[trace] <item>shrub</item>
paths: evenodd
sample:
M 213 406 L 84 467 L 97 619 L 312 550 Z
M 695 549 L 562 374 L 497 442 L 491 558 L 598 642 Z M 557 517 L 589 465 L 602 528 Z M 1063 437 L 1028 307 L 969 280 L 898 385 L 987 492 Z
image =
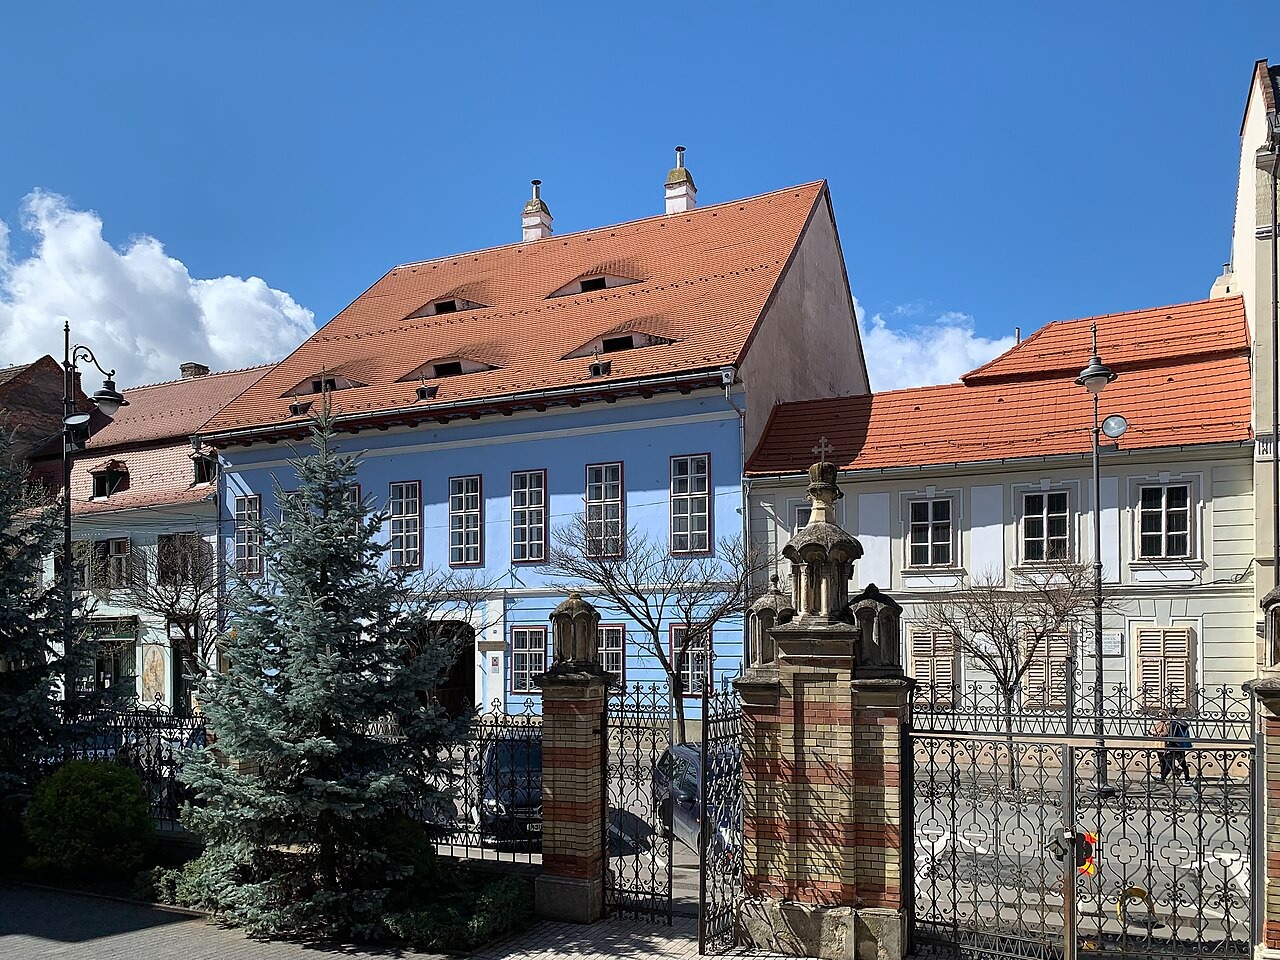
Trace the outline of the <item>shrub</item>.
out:
M 533 918 L 533 891 L 530 881 L 517 877 L 507 877 L 484 885 L 473 899 L 464 895 L 452 902 L 438 902 L 422 908 L 392 914 L 387 917 L 387 927 L 395 937 L 418 950 L 470 950 L 526 926 Z
M 388 907 L 394 910 L 438 897 L 442 883 L 435 846 L 430 835 L 423 825 L 409 816 L 399 814 L 389 817 L 380 829 L 376 842 L 393 864 L 408 871 L 407 875 L 395 888 L 388 902 Z
M 75 760 L 66 764 L 37 787 L 25 818 L 25 828 L 32 852 L 27 864 L 33 869 L 63 874 L 132 875 L 140 868 L 154 838 L 154 829 L 140 779 L 131 769 L 111 763 Z
M 196 908 L 203 908 L 205 904 L 205 890 L 210 884 L 208 859 L 202 855 L 176 867 L 156 867 L 141 871 L 135 881 L 133 896 L 137 899 L 148 900 L 163 904 Z

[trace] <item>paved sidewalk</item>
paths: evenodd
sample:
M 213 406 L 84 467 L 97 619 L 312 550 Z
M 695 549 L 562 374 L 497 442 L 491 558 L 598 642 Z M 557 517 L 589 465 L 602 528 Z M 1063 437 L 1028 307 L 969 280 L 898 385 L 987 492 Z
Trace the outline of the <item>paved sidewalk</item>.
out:
M 329 957 L 362 960 L 393 958 L 415 960 L 431 955 L 399 951 L 368 952 L 346 948 L 316 948 L 287 943 L 253 941 L 237 930 L 223 928 L 207 920 L 144 906 L 61 892 L 0 885 L 0 960 L 265 960 L 322 960 Z M 540 924 L 522 934 L 478 951 L 476 960 L 504 960 L 515 957 L 543 960 L 568 956 L 586 960 L 641 956 L 681 960 L 696 957 L 697 920 L 678 917 L 672 927 L 646 923 L 611 921 L 587 927 L 549 923 Z

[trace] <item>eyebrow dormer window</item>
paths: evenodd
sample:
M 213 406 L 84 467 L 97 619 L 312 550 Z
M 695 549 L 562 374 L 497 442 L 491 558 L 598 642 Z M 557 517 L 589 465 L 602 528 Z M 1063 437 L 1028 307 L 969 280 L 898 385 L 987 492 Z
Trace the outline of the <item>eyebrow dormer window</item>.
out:
M 548 296 L 552 298 L 596 292 L 641 282 L 639 278 L 620 275 L 597 268 L 591 272 L 580 276 L 564 285 Z
M 311 393 L 321 393 L 327 391 L 335 391 L 338 389 L 337 378 L 331 378 L 316 379 L 311 382 Z
M 367 386 L 366 384 L 338 374 L 331 375 L 322 373 L 304 380 L 291 390 L 281 396 L 288 397 L 297 397 Z
M 460 297 L 444 297 L 427 303 L 411 314 L 408 319 L 414 319 L 454 313 L 469 310 L 483 308 L 485 305 Z
M 463 374 L 463 367 L 461 361 L 448 361 L 450 362 L 438 363 L 433 365 L 434 376 L 438 378 L 457 376 Z
M 579 284 L 580 288 L 579 292 L 586 293 L 606 289 L 607 285 L 607 281 L 605 277 L 593 277 L 582 279 Z
M 464 357 L 453 357 L 430 361 L 421 365 L 400 378 L 400 382 L 416 381 L 448 378 L 468 374 L 484 372 L 497 369 L 495 365 L 481 362 Z
M 622 336 L 606 337 L 601 340 L 601 353 L 608 353 L 632 349 L 635 345 L 633 335 L 629 335 Z

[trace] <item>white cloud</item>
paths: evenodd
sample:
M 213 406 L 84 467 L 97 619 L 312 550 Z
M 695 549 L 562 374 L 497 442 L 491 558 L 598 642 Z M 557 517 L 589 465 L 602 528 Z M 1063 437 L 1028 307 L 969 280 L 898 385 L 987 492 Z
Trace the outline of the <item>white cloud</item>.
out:
M 954 382 L 963 374 L 1016 345 L 1013 337 L 990 339 L 976 335 L 972 317 L 962 312 L 948 311 L 927 322 L 916 321 L 926 312 L 920 304 L 903 305 L 890 312 L 894 318 L 914 318 L 907 322 L 892 327 L 881 312 L 873 315 L 868 322 L 861 304 L 854 300 L 872 387 L 876 391 Z
M 88 344 L 104 367 L 116 369 L 121 387 L 177 378 L 182 361 L 203 362 L 213 370 L 243 367 L 280 358 L 314 331 L 314 315 L 285 292 L 270 287 L 258 277 L 193 278 L 184 263 L 166 254 L 160 241 L 147 235 L 135 237 L 119 251 L 104 239 L 102 219 L 94 212 L 75 210 L 62 196 L 35 190 L 22 203 L 22 229 L 33 237 L 31 255 L 14 260 L 9 243 L 9 227 L 0 220 L 0 366 L 29 361 L 47 353 L 62 359 L 62 322 L 69 317 L 74 341 Z M 85 372 L 86 389 L 96 389 L 96 372 Z

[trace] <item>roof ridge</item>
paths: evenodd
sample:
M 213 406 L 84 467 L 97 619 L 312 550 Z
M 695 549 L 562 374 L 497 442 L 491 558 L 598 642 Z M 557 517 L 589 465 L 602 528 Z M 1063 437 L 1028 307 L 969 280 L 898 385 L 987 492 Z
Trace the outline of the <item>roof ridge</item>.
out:
M 159 387 L 168 386 L 190 381 L 206 381 L 212 378 L 244 373 L 260 369 L 265 369 L 277 366 L 279 361 L 273 361 L 244 367 L 218 371 L 212 371 L 206 374 L 194 377 L 180 377 L 171 380 L 125 387 L 121 392 L 126 393 Z
M 705 212 L 732 205 L 758 201 L 783 194 L 812 187 L 819 187 L 825 183 L 825 178 L 741 198 L 728 200 L 676 214 L 663 213 L 571 232 L 547 237 L 540 240 L 524 240 L 453 253 L 436 257 L 396 264 L 387 271 L 387 275 L 406 267 L 413 267 L 448 261 L 483 253 L 491 253 L 506 249 L 542 243 L 546 240 L 565 240 L 653 221 L 668 221 L 684 218 L 696 217 Z

